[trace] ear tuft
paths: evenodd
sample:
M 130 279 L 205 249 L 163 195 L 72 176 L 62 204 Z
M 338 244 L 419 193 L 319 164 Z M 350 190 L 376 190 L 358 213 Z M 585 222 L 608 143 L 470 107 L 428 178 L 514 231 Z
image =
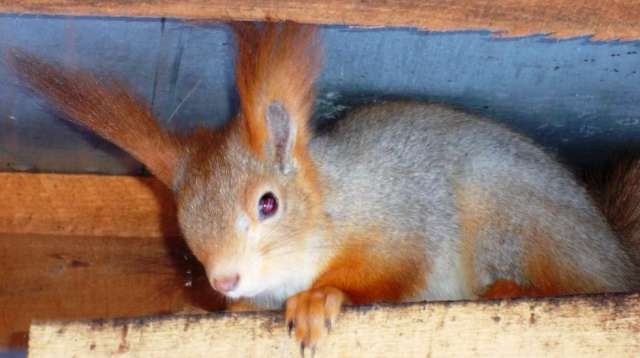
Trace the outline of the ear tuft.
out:
M 309 121 L 314 100 L 313 83 L 320 69 L 321 51 L 316 35 L 317 27 L 289 22 L 282 23 L 266 23 L 260 28 L 248 23 L 238 23 L 233 26 L 238 44 L 238 55 L 236 61 L 236 79 L 241 105 L 241 113 L 240 117 L 244 137 L 249 148 L 260 157 L 264 157 L 270 145 L 265 142 L 272 139 L 283 140 L 282 128 L 287 128 L 289 137 L 285 140 L 290 155 L 297 156 L 305 150 L 308 139 L 307 125 Z
M 121 147 L 147 166 L 152 173 L 168 186 L 172 187 L 180 152 L 180 147 L 177 140 L 160 127 L 148 108 L 130 94 L 124 85 L 115 80 L 106 80 L 100 81 L 91 73 L 63 67 L 59 64 L 49 63 L 34 55 L 17 49 L 13 49 L 7 52 L 8 62 L 12 68 L 29 89 L 42 96 L 57 110 L 61 112 L 71 121 L 87 127 L 101 136 Z

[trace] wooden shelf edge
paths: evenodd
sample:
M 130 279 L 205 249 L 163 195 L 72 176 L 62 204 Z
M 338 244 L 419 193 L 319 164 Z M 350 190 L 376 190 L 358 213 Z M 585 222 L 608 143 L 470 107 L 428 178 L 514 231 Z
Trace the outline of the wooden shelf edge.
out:
M 0 173 L 0 233 L 59 235 L 134 237 L 166 237 L 180 235 L 175 216 L 175 207 L 171 192 L 154 178 L 125 176 L 79 175 L 17 173 Z
M 30 322 L 35 319 L 59 320 L 128 317 L 166 313 L 191 312 L 203 312 L 221 308 L 225 305 L 220 296 L 213 291 L 200 264 L 191 255 L 185 243 L 179 238 L 129 238 L 94 236 L 0 234 L 0 350 L 26 348 Z
M 261 21 L 266 19 L 291 20 L 305 23 L 328 24 L 343 24 L 361 26 L 410 27 L 427 30 L 441 31 L 462 30 L 488 30 L 506 36 L 521 36 L 535 34 L 547 34 L 559 38 L 590 36 L 598 40 L 630 40 L 640 38 L 640 27 L 636 21 L 640 16 L 640 3 L 636 1 L 617 1 L 587 0 L 578 2 L 570 0 L 507 0 L 491 1 L 481 0 L 447 1 L 435 0 L 355 1 L 333 0 L 282 0 L 258 2 L 250 0 L 177 0 L 150 1 L 110 0 L 87 1 L 83 0 L 0 0 L 0 12 L 20 14 L 47 14 L 77 16 L 162 17 L 190 19 L 239 20 L 253 20 Z
M 318 347 L 316 357 L 421 356 L 439 357 L 462 356 L 486 357 L 503 356 L 526 356 L 565 357 L 567 352 L 580 357 L 613 357 L 632 356 L 640 352 L 640 294 L 618 294 L 554 298 L 475 302 L 421 303 L 393 306 L 361 307 L 348 308 L 331 333 Z M 220 356 L 296 356 L 300 354 L 299 347 L 287 336 L 280 312 L 257 313 L 223 313 L 199 316 L 191 316 L 74 322 L 35 322 L 30 330 L 29 357 L 90 356 L 147 356 L 159 352 L 164 356 L 187 356 L 191 357 Z

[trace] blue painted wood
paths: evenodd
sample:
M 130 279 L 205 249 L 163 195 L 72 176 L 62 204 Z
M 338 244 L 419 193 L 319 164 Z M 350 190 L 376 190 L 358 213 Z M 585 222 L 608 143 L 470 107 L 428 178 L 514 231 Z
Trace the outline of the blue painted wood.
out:
M 493 38 L 489 32 L 459 32 L 433 33 L 404 29 L 355 29 L 343 27 L 325 27 L 322 32 L 326 45 L 326 62 L 318 83 L 320 93 L 316 116 L 321 119 L 335 117 L 354 104 L 387 97 L 404 97 L 446 102 L 495 119 L 525 133 L 575 166 L 596 165 L 617 149 L 625 146 L 640 150 L 640 42 L 593 42 L 586 38 L 558 41 L 539 36 L 511 39 Z M 25 48 L 51 59 L 114 75 L 125 80 L 152 105 L 153 110 L 166 126 L 176 129 L 199 125 L 218 126 L 231 117 L 237 108 L 232 69 L 233 41 L 225 26 L 213 25 L 205 28 L 174 21 L 84 18 L 0 16 L 0 50 L 15 46 Z M 0 170 L 22 170 L 60 172 L 139 173 L 142 167 L 118 149 L 60 120 L 41 102 L 19 88 L 4 65 L 0 62 Z

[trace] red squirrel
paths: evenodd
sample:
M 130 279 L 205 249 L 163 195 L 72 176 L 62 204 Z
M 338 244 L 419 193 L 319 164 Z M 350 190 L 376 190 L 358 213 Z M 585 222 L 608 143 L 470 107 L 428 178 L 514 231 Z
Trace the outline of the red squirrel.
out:
M 86 127 L 130 152 L 175 193 L 180 228 L 191 250 L 204 266 L 212 286 L 233 301 L 232 307 L 285 308 L 285 323 L 303 347 L 313 348 L 334 324 L 343 305 L 432 300 L 486 299 L 510 297 L 629 291 L 640 288 L 638 257 L 640 165 L 632 161 L 620 167 L 596 203 L 566 168 L 530 140 L 489 120 L 441 105 L 412 102 L 391 102 L 362 106 L 323 131 L 313 132 L 308 125 L 314 101 L 314 80 L 321 68 L 322 51 L 315 26 L 288 23 L 233 24 L 237 42 L 236 77 L 240 101 L 240 113 L 222 129 L 199 129 L 183 134 L 172 134 L 158 126 L 149 109 L 116 80 L 100 80 L 90 73 L 51 64 L 25 52 L 12 50 L 9 62 L 30 89 L 43 96 L 69 119 Z

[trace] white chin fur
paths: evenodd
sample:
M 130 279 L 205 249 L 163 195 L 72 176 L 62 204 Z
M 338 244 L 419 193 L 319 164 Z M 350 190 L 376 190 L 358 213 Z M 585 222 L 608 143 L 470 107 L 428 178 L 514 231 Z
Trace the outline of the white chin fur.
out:
M 312 275 L 302 270 L 287 270 L 279 275 L 272 272 L 265 278 L 256 277 L 246 273 L 244 278 L 241 273 L 241 278 L 237 288 L 230 292 L 226 292 L 226 296 L 232 299 L 248 299 L 256 305 L 264 308 L 277 309 L 285 302 L 287 298 L 310 287 Z
M 307 288 L 310 283 L 309 280 L 302 279 L 293 275 L 287 275 L 288 277 L 273 277 L 277 275 L 272 275 L 266 279 L 262 279 L 245 276 L 244 281 L 241 279 L 237 288 L 225 294 L 232 299 L 247 298 L 260 300 L 260 297 L 269 297 L 269 300 L 283 301 L 290 296 Z
M 305 257 L 300 259 L 301 264 L 294 269 L 284 267 L 292 266 L 292 263 L 285 264 L 281 262 L 282 267 L 274 268 L 265 273 L 262 267 L 264 260 L 257 252 L 256 248 L 243 258 L 242 262 L 239 266 L 243 268 L 240 272 L 240 280 L 237 287 L 233 291 L 226 293 L 227 297 L 234 299 L 238 299 L 242 298 L 251 300 L 255 305 L 266 308 L 278 308 L 285 302 L 287 298 L 309 288 L 313 279 L 317 273 L 317 259 L 314 255 L 315 250 L 306 250 L 310 253 Z M 317 238 L 312 236 L 308 238 L 309 245 L 313 246 Z

